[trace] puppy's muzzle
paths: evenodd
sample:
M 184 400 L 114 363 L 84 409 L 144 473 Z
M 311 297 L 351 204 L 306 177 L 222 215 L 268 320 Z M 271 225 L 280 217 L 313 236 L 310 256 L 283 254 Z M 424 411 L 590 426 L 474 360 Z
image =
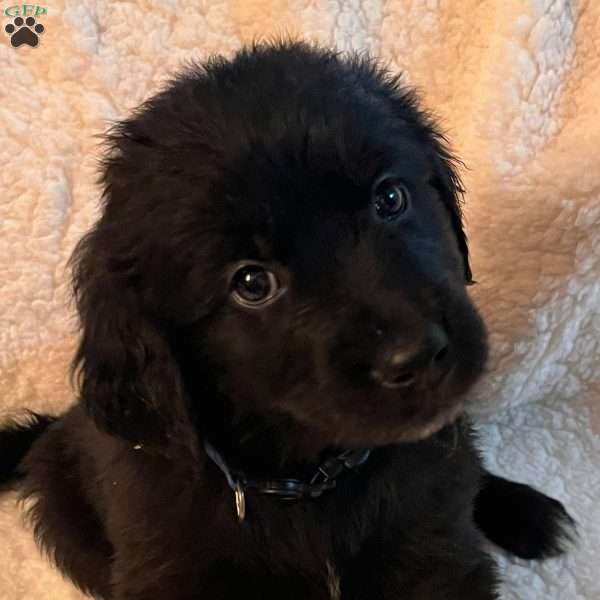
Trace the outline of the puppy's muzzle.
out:
M 450 346 L 450 341 L 444 328 L 436 323 L 428 323 L 424 330 L 423 336 L 418 341 L 411 340 L 405 343 L 395 343 L 382 353 L 381 359 L 372 372 L 373 379 L 384 387 L 394 389 L 425 384 L 433 387 L 443 379 L 451 367 Z

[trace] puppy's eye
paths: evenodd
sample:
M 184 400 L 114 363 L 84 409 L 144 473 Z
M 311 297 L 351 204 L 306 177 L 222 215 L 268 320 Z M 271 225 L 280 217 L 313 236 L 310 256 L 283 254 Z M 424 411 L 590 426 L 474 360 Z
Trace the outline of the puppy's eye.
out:
M 376 213 L 378 217 L 384 220 L 392 220 L 401 214 L 407 209 L 410 196 L 409 192 L 406 187 L 398 178 L 386 177 L 375 184 L 373 191 L 373 201 Z
M 256 264 L 244 265 L 236 271 L 233 276 L 231 286 L 232 295 L 235 301 L 244 306 L 253 308 L 263 306 L 276 297 L 279 289 L 279 283 L 275 275 L 261 266 Z

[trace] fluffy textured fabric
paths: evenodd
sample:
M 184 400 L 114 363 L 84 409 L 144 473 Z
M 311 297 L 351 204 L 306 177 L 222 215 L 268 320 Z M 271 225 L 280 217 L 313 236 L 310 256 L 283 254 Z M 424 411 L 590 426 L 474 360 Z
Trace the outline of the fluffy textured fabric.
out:
M 426 102 L 441 115 L 456 148 L 471 170 L 466 172 L 468 222 L 475 278 L 480 284 L 474 291 L 491 333 L 492 353 L 489 374 L 475 393 L 489 466 L 495 471 L 534 485 L 563 500 L 580 524 L 580 546 L 566 558 L 535 565 L 504 561 L 506 599 L 560 598 L 587 599 L 600 595 L 594 567 L 599 561 L 600 511 L 598 372 L 600 237 L 599 160 L 597 152 L 600 68 L 593 34 L 600 8 L 590 3 L 573 8 L 568 2 L 460 2 L 449 8 L 433 2 L 342 2 L 326 6 L 300 0 L 296 2 L 216 2 L 199 9 L 185 3 L 58 2 L 48 5 L 40 47 L 0 45 L 1 72 L 5 83 L 1 107 L 0 304 L 0 381 L 3 411 L 26 405 L 36 410 L 58 411 L 73 399 L 66 376 L 75 345 L 73 312 L 67 304 L 65 263 L 75 243 L 96 217 L 98 191 L 95 186 L 97 150 L 95 135 L 151 94 L 183 59 L 230 51 L 253 36 L 288 30 L 343 47 L 368 48 L 407 73 L 407 80 L 419 86 Z M 2 500 L 1 526 L 5 542 L 0 549 L 0 598 L 79 598 L 39 555 L 9 496 Z

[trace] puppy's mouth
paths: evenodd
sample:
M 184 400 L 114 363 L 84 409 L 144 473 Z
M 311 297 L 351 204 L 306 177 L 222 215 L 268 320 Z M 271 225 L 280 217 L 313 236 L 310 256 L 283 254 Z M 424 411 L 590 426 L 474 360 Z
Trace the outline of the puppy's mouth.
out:
M 455 366 L 452 367 L 440 373 L 427 375 L 420 382 L 415 372 L 406 372 L 398 375 L 391 379 L 387 379 L 377 370 L 372 370 L 371 375 L 374 380 L 378 382 L 380 386 L 388 390 L 395 390 L 412 388 L 434 392 L 443 386 L 453 375 L 455 370 Z

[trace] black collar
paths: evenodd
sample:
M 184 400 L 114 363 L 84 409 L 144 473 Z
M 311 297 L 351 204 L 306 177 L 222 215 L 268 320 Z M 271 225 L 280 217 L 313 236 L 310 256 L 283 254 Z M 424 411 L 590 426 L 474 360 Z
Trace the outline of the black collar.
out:
M 296 479 L 286 479 L 258 480 L 248 479 L 243 472 L 231 470 L 226 463 L 222 456 L 206 439 L 203 445 L 208 456 L 224 474 L 228 484 L 235 496 L 237 516 L 240 522 L 244 521 L 246 512 L 245 499 L 245 490 L 251 490 L 259 494 L 275 496 L 283 500 L 295 500 L 316 498 L 320 497 L 323 493 L 336 487 L 337 478 L 346 472 L 358 469 L 369 457 L 372 449 L 346 450 L 340 454 L 327 458 L 317 469 L 313 477 L 308 481 L 303 481 Z

